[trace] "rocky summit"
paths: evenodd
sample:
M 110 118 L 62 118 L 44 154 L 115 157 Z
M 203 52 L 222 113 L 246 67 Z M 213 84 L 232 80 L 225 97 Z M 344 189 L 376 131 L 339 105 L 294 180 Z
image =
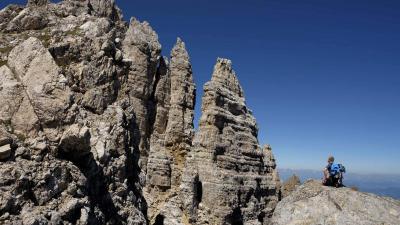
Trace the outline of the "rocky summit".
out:
M 309 225 L 318 224 L 341 225 L 351 225 L 355 224 L 370 225 L 393 225 L 400 224 L 400 201 L 390 198 L 377 196 L 373 194 L 359 192 L 349 188 L 337 188 L 322 186 L 321 181 L 309 180 L 295 190 L 290 195 L 279 202 L 275 210 L 272 220 L 272 225 Z
M 314 210 L 305 212 L 316 215 L 308 218 L 320 218 L 304 224 L 323 224 L 327 221 L 352 221 L 357 223 L 357 213 L 375 209 L 387 217 L 386 224 L 399 224 L 399 207 L 396 201 L 342 190 L 333 191 L 332 196 L 323 188 L 314 195 L 300 195 L 299 190 L 307 193 L 307 188 L 299 188 L 277 205 L 282 195 L 275 161 L 270 145 L 261 147 L 257 138 L 258 130 L 256 121 L 245 101 L 244 92 L 233 69 L 232 62 L 227 59 L 218 58 L 211 79 L 204 86 L 199 127 L 196 132 L 193 125 L 196 91 L 190 57 L 183 40 L 179 38 L 168 57 L 164 55 L 156 33 L 148 23 L 132 18 L 127 23 L 113 0 L 65 0 L 55 4 L 45 0 L 29 0 L 26 6 L 10 5 L 0 11 L 0 224 L 51 225 L 71 224 L 86 225 L 163 225 L 250 225 L 283 224 L 298 220 L 298 201 L 315 196 L 327 201 L 335 217 Z M 352 205 L 335 204 L 332 199 L 342 199 L 347 195 L 358 202 Z M 361 206 L 363 200 L 371 203 L 368 208 L 349 208 Z M 336 216 L 342 211 L 347 213 L 343 220 Z

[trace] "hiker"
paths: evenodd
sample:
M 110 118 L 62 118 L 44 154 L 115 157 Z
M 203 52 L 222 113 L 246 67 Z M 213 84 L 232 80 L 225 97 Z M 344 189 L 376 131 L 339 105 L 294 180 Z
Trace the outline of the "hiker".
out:
M 329 156 L 328 159 L 328 165 L 324 168 L 323 173 L 324 174 L 323 185 L 328 186 L 340 187 L 344 186 L 342 180 L 343 182 L 343 173 L 345 173 L 345 167 L 341 164 L 335 164 L 334 162 L 334 158 L 333 156 Z

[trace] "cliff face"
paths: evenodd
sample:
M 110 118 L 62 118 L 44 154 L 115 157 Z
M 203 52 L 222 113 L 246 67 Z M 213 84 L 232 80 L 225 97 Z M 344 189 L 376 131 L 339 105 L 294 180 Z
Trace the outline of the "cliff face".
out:
M 129 24 L 122 20 L 122 15 L 113 0 L 67 0 L 54 4 L 46 0 L 29 0 L 27 6 L 11 5 L 0 11 L 0 166 L 0 224 L 253 224 L 267 224 L 278 199 L 279 182 L 271 149 L 267 146 L 263 149 L 258 145 L 256 121 L 246 106 L 243 93 L 229 60 L 218 59 L 210 82 L 205 85 L 199 131 L 195 134 L 193 126 L 193 115 L 196 91 L 189 56 L 183 41 L 178 38 L 169 58 L 162 56 L 158 36 L 148 23 L 131 19 Z

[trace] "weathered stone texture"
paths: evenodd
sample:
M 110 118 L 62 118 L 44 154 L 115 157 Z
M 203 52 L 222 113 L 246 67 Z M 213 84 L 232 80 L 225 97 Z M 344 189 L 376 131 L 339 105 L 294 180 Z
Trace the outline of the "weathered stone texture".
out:
M 261 150 L 257 140 L 257 128 L 255 120 L 251 112 L 246 106 L 242 89 L 232 68 L 231 61 L 226 59 L 218 59 L 211 80 L 204 85 L 204 95 L 202 101 L 202 114 L 198 131 L 195 136 L 193 144 L 194 146 L 186 167 L 187 172 L 182 192 L 187 194 L 185 204 L 188 209 L 187 214 L 193 224 L 262 224 L 267 222 L 278 200 L 278 179 L 276 178 L 275 163 L 269 150 Z
M 44 6 L 48 4 L 49 2 L 49 0 L 28 0 L 28 1 L 27 5 L 30 6 Z
M 8 60 L 10 68 L 14 71 L 17 78 L 25 86 L 26 94 L 34 109 L 35 113 L 42 124 L 44 126 L 54 123 L 58 123 L 64 120 L 65 116 L 65 112 L 70 105 L 71 101 L 71 93 L 68 86 L 65 85 L 65 77 L 59 72 L 61 71 L 48 51 L 37 38 L 32 37 L 15 47 L 9 54 Z
M 158 37 L 147 22 L 142 23 L 133 18 L 132 18 L 124 40 L 122 42 L 122 48 L 124 55 L 124 59 L 129 60 L 131 64 L 125 83 L 124 92 L 122 94 L 129 96 L 129 109 L 132 113 L 140 135 L 135 138 L 135 145 L 137 145 L 139 149 L 141 158 L 139 164 L 144 170 L 146 169 L 147 159 L 149 152 L 149 140 L 151 133 L 150 121 L 152 120 L 154 105 L 153 93 L 155 89 L 157 66 L 160 58 L 161 46 L 158 41 Z
M 265 224 L 276 201 L 279 179 L 275 170 L 275 162 L 270 148 L 263 150 L 258 146 L 256 121 L 245 104 L 242 90 L 228 60 L 219 60 L 211 81 L 206 84 L 199 132 L 195 135 L 193 122 L 196 90 L 190 59 L 184 42 L 179 37 L 168 58 L 161 55 L 161 47 L 156 33 L 147 22 L 140 22 L 134 18 L 128 23 L 122 20 L 122 14 L 113 0 L 65 0 L 55 4 L 45 0 L 29 0 L 27 6 L 9 6 L 0 12 L 0 124 L 0 224 L 110 224 L 229 224 L 240 222 L 248 224 Z
M 400 224 L 400 201 L 385 197 L 377 196 L 373 194 L 355 191 L 349 188 L 337 188 L 322 186 L 320 181 L 313 180 L 309 180 L 299 187 L 293 192 L 283 199 L 277 206 L 273 215 L 272 224 L 277 225 L 314 224 L 344 224 L 348 225 L 353 224 L 371 225 L 382 224 Z
M 164 64 L 161 64 L 160 68 L 157 88 L 155 93 L 157 105 L 156 115 L 154 125 L 153 133 L 151 137 L 151 143 L 149 161 L 147 165 L 147 184 L 145 189 L 146 195 L 149 205 L 149 220 L 155 222 L 158 216 L 162 216 L 166 224 L 180 224 L 182 220 L 182 201 L 179 188 L 187 154 L 190 150 L 193 136 L 193 119 L 195 100 L 195 87 L 188 53 L 187 53 L 184 42 L 178 38 L 177 42 L 171 52 L 171 57 L 169 67 L 162 70 Z
M 179 37 L 168 58 L 162 55 L 158 36 L 148 23 L 132 18 L 129 23 L 122 20 L 122 14 L 113 0 L 66 0 L 56 3 L 46 0 L 29 0 L 26 6 L 11 5 L 0 11 L 0 224 L 56 225 L 61 224 L 96 225 L 126 225 L 164 224 L 173 225 L 241 225 L 270 225 L 272 214 L 281 195 L 280 181 L 271 147 L 267 145 L 261 148 L 257 139 L 257 125 L 250 109 L 246 106 L 243 92 L 229 59 L 218 59 L 211 80 L 205 84 L 199 126 L 195 134 L 193 122 L 196 88 L 189 56 L 184 42 Z M 325 223 L 355 224 L 361 221 L 365 224 L 399 224 L 398 201 L 341 189 L 337 190 L 306 184 L 289 195 L 283 187 L 285 197 L 276 209 L 272 220 L 274 224 Z M 317 202 L 328 202 L 321 208 L 315 208 Z M 347 204 L 346 198 L 354 200 L 356 204 Z M 385 218 L 379 219 L 377 214 L 382 214 Z M 370 213 L 365 219 L 357 219 Z

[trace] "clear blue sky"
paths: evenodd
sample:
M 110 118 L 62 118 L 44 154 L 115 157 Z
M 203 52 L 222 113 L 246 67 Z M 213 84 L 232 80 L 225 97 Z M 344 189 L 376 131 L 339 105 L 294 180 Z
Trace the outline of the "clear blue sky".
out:
M 252 0 L 247 1 L 231 0 L 215 0 L 189 1 L 185 0 L 151 1 L 144 0 L 138 1 L 116 0 L 123 12 L 126 20 L 133 16 L 149 22 L 159 35 L 164 55 L 168 55 L 177 37 L 181 37 L 186 43 L 191 59 L 198 92 L 196 116 L 198 122 L 203 83 L 210 79 L 212 68 L 217 57 L 230 58 L 244 89 L 248 105 L 254 112 L 260 129 L 259 136 L 260 143 L 268 143 L 272 146 L 280 168 L 292 168 L 319 169 L 323 167 L 327 156 L 331 153 L 352 172 L 400 173 L 400 49 L 400 1 L 396 0 Z M 9 3 L 18 1 L 1 0 L 1 7 Z

